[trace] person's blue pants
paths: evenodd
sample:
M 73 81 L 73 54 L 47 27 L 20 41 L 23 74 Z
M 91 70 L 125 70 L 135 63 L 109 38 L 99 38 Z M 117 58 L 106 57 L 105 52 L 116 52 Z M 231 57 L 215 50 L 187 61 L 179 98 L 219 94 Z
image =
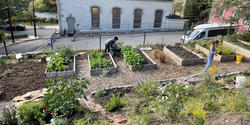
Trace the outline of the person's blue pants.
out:
M 214 56 L 209 54 L 207 59 L 208 59 L 207 63 L 203 71 L 206 72 L 210 66 L 211 66 L 212 62 Z

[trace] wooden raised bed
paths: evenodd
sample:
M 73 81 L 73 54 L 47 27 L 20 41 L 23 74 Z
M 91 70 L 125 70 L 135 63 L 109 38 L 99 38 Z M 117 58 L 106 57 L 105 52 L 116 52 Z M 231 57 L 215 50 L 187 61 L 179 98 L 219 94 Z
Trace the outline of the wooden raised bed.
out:
M 146 70 L 150 70 L 158 68 L 157 67 L 156 63 L 143 51 L 139 50 L 139 52 L 146 61 L 147 63 L 142 65 L 144 66 L 142 68 L 138 68 L 134 66 L 130 65 L 129 66 L 130 70 L 135 71 Z
M 243 55 L 244 57 L 242 58 L 246 57 L 250 59 L 250 50 L 248 50 L 246 49 L 231 43 L 226 41 L 223 41 L 223 45 L 232 49 L 237 53 Z
M 74 54 L 73 58 L 70 59 L 72 60 L 71 63 L 72 63 L 73 60 L 73 65 L 69 65 L 71 66 L 73 66 L 69 68 L 73 70 L 64 71 L 60 71 L 52 72 L 47 71 L 47 69 L 45 70 L 45 74 L 47 79 L 60 77 L 64 77 L 65 79 L 69 78 L 74 74 L 76 73 L 76 57 Z
M 214 56 L 214 60 L 217 61 L 222 62 L 226 62 L 235 61 L 235 55 L 223 55 L 217 54 L 217 56 Z M 200 46 L 201 45 L 196 44 L 195 47 L 196 50 L 200 50 L 201 51 L 206 55 L 208 55 L 209 54 L 209 50 L 204 47 Z
M 188 66 L 195 65 L 204 64 L 204 62 L 203 57 L 202 57 L 199 55 L 193 52 L 182 46 L 166 46 L 163 48 L 163 52 L 179 65 L 184 66 Z
M 113 74 L 117 72 L 117 66 L 113 58 L 110 53 L 103 53 L 105 57 L 109 57 L 112 63 L 112 67 L 101 68 L 93 69 L 91 68 L 90 61 L 90 56 L 88 53 L 88 57 L 90 72 L 91 76 L 98 76 L 102 75 L 104 71 L 108 71 L 108 74 Z

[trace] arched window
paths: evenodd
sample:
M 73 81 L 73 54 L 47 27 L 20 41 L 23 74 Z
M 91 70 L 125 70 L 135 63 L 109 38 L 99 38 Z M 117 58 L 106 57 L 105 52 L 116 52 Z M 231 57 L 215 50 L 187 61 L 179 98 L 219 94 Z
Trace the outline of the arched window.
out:
M 92 7 L 91 10 L 91 17 L 92 27 L 94 28 L 98 28 L 100 25 L 100 11 L 99 7 Z
M 112 13 L 113 17 L 112 18 L 112 28 L 120 28 L 120 24 L 121 10 L 120 8 L 113 8 Z
M 136 28 L 141 28 L 141 24 L 142 10 L 140 9 L 135 9 L 134 12 L 134 23 L 133 27 Z
M 155 14 L 154 27 L 157 28 L 161 27 L 162 20 L 162 16 L 163 12 L 162 10 L 157 10 L 156 9 Z

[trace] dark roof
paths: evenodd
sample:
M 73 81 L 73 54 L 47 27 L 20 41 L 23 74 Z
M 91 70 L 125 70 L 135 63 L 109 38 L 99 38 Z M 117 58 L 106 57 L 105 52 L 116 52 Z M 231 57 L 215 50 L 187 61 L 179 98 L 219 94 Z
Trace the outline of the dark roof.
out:
M 166 18 L 171 19 L 182 19 L 180 16 L 176 15 L 169 14 L 169 16 L 166 16 Z

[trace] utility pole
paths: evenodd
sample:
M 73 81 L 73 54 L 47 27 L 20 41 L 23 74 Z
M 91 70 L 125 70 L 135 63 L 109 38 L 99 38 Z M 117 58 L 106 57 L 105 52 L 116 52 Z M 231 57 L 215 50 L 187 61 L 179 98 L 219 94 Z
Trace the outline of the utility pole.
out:
M 9 1 L 5 0 L 7 8 L 7 14 L 10 26 L 11 35 L 12 41 L 14 44 L 15 42 L 13 30 L 11 19 L 10 15 L 10 11 L 9 7 L 8 2 Z
M 33 1 L 32 3 L 33 7 L 33 17 L 34 31 L 34 36 L 37 37 L 36 26 L 35 13 L 34 0 Z

